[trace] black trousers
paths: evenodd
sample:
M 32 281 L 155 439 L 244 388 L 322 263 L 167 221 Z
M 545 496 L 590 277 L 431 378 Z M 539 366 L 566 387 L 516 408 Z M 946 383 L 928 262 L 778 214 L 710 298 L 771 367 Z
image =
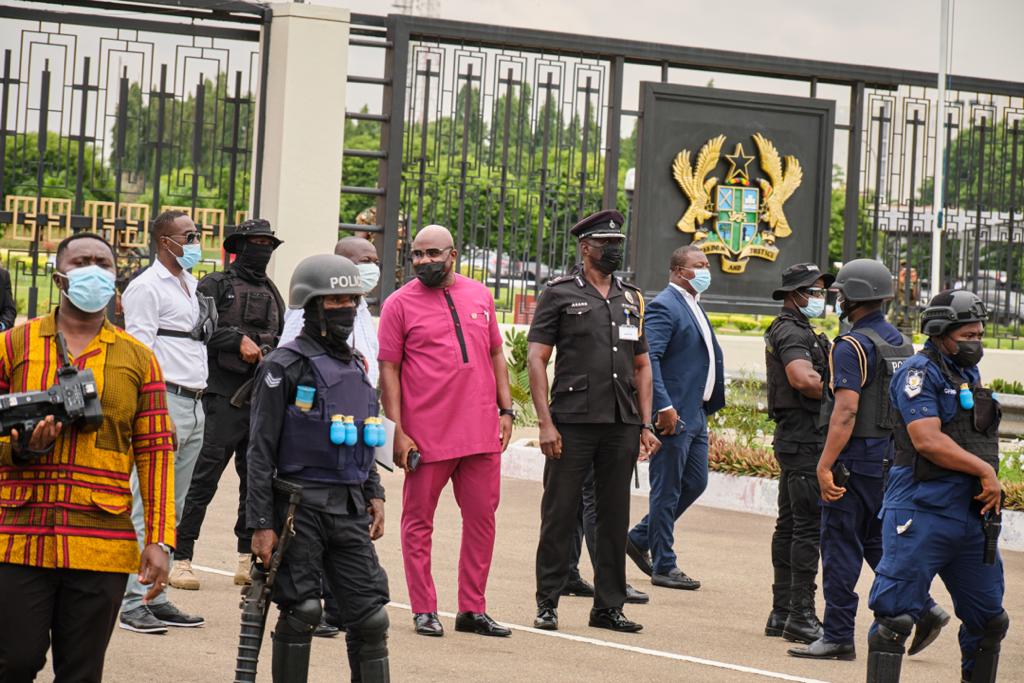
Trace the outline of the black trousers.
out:
M 783 454 L 779 458 L 781 466 L 778 502 L 779 513 L 772 541 L 771 552 L 774 572 L 773 593 L 773 609 L 784 613 L 800 607 L 813 607 L 820 548 L 821 510 L 819 503 L 820 492 L 815 469 L 820 449 L 819 444 L 804 444 L 799 454 Z
M 296 534 L 286 552 L 274 585 L 273 600 L 282 610 L 302 601 L 321 598 L 323 580 L 333 597 L 335 605 L 328 612 L 329 619 L 345 630 L 350 662 L 363 646 L 358 625 L 390 600 L 387 575 L 381 566 L 369 534 L 370 517 L 364 510 L 351 506 L 348 514 L 327 513 L 300 505 L 296 510 L 295 521 Z M 288 500 L 279 496 L 275 501 L 275 521 L 278 529 L 282 528 Z
M 0 563 L 0 680 L 4 683 L 33 682 L 46 663 L 47 650 L 52 646 L 55 683 L 98 683 L 102 680 L 105 653 L 118 616 L 127 581 L 128 574 L 62 569 L 50 569 Z
M 625 544 L 629 521 L 630 487 L 632 473 L 639 451 L 640 425 L 608 424 L 557 424 L 563 446 L 560 459 L 547 459 L 544 475 L 544 490 L 541 506 L 542 519 L 536 561 L 537 604 L 546 602 L 557 606 L 560 592 L 567 581 L 572 564 L 572 539 L 578 523 L 583 484 L 589 472 L 593 471 L 596 515 L 595 609 L 621 608 L 625 601 L 626 590 L 625 567 Z
M 596 567 L 597 563 L 596 554 L 596 522 L 597 518 L 595 498 L 593 468 L 591 468 L 583 483 L 578 522 L 574 532 L 570 551 L 572 564 L 568 580 L 577 580 L 581 578 L 579 567 L 583 544 L 585 540 L 592 567 Z
M 242 554 L 251 552 L 251 532 L 247 527 L 245 516 L 247 477 L 246 455 L 249 433 L 249 407 L 239 408 L 230 405 L 230 397 L 217 394 L 206 394 L 202 398 L 206 419 L 203 445 L 196 462 L 195 468 L 180 520 L 177 527 L 177 544 L 174 558 L 192 560 L 195 542 L 198 538 L 209 505 L 216 493 L 220 479 L 229 461 L 234 456 L 235 467 L 239 480 L 239 501 L 234 531 L 237 541 L 237 551 Z

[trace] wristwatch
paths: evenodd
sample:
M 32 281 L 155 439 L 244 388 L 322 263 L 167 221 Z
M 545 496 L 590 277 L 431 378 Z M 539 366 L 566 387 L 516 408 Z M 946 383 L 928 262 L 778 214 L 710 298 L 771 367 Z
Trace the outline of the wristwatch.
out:
M 155 544 L 157 545 L 164 551 L 169 555 L 173 553 L 173 548 L 162 542 L 159 542 Z
M 642 430 L 643 429 L 649 430 L 652 434 L 656 434 L 657 433 L 655 427 L 653 423 L 647 423 L 642 426 Z
M 517 414 L 514 408 L 499 408 L 499 416 L 503 416 L 507 415 L 512 417 L 515 421 Z

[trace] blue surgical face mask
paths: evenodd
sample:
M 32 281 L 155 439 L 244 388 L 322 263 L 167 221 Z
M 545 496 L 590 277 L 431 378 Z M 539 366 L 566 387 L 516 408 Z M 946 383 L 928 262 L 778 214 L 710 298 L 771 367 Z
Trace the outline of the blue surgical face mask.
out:
M 68 280 L 68 287 L 65 294 L 73 306 L 86 313 L 95 313 L 104 309 L 114 295 L 115 289 L 115 275 L 97 265 L 92 265 L 74 269 L 65 274 L 57 272 L 59 276 Z
M 800 312 L 808 318 L 815 318 L 819 317 L 824 313 L 825 307 L 825 300 L 822 298 L 816 298 L 812 297 L 808 298 L 807 305 L 799 307 Z
M 357 265 L 360 274 L 363 291 L 368 292 L 375 288 L 380 278 L 380 269 L 375 263 L 361 263 Z
M 189 270 L 197 264 L 202 259 L 202 247 L 199 243 L 180 245 L 183 250 L 182 255 L 175 255 L 175 259 L 184 270 Z
M 699 294 L 702 293 L 708 289 L 711 283 L 711 277 L 710 270 L 706 268 L 700 269 L 693 269 L 694 275 L 689 281 L 694 290 Z

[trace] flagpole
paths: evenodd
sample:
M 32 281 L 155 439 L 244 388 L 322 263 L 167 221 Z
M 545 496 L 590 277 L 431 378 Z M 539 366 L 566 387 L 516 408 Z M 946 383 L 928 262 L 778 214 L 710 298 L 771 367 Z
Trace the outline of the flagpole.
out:
M 932 297 L 940 291 L 942 283 L 942 234 L 944 219 L 944 184 L 946 129 L 945 131 L 947 69 L 949 50 L 950 16 L 951 0 L 941 0 L 941 12 L 939 49 L 938 90 L 935 164 L 933 196 L 933 209 L 932 254 L 930 280 L 930 288 Z

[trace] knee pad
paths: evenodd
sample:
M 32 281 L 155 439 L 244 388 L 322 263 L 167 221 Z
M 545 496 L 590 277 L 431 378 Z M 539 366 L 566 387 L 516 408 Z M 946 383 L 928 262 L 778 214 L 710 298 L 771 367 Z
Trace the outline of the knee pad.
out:
M 904 651 L 904 646 L 912 631 L 915 622 L 913 617 L 907 613 L 892 617 L 876 617 L 875 623 L 869 631 L 868 642 L 870 651 L 898 654 L 902 655 Z
M 314 631 L 320 623 L 322 613 L 322 609 L 319 599 L 310 598 L 281 609 L 274 633 L 275 639 L 287 642 L 307 642 L 311 640 Z
M 914 619 L 909 613 L 892 617 L 877 617 L 869 632 L 868 640 L 869 648 L 867 678 L 867 683 L 898 683 L 901 675 L 902 658 L 905 651 L 904 645 L 914 627 Z
M 1004 611 L 987 621 L 981 632 L 982 637 L 973 655 L 973 668 L 969 673 L 964 671 L 964 678 L 974 683 L 995 683 L 997 675 L 1001 642 L 1004 638 L 1008 630 L 1009 622 L 1008 614 Z
M 1009 625 L 1009 617 L 1005 610 L 987 621 L 982 631 L 982 638 L 978 645 L 979 650 L 993 651 L 998 652 L 1000 648 L 1000 644 L 1007 634 Z
M 359 643 L 358 650 L 360 660 L 372 659 L 387 655 L 387 633 L 390 623 L 389 617 L 385 607 L 381 606 L 360 622 L 350 627 L 349 630 L 352 640 Z

